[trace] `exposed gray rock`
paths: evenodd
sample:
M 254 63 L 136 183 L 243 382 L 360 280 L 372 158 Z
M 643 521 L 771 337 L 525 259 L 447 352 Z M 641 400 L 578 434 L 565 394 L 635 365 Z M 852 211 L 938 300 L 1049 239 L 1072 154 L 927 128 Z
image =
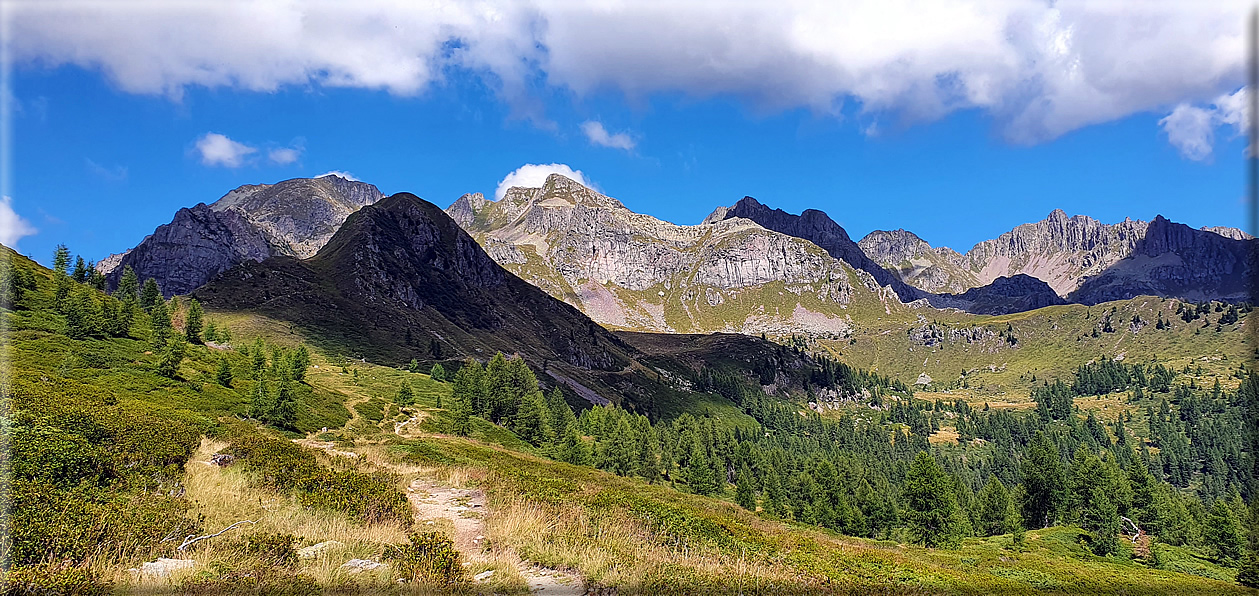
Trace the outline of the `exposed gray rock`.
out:
M 809 209 L 798 215 L 789 214 L 780 209 L 772 209 L 746 196 L 732 207 L 721 207 L 705 218 L 704 223 L 714 223 L 732 218 L 747 218 L 767 229 L 810 241 L 828 252 L 834 258 L 842 260 L 857 269 L 865 271 L 875 278 L 879 285 L 892 287 L 902 301 L 907 302 L 923 297 L 923 293 L 899 279 L 870 258 L 848 235 L 846 231 L 821 210 Z
M 1203 226 L 1200 230 L 1214 233 L 1235 240 L 1253 240 L 1254 236 L 1244 231 L 1237 228 L 1221 226 Z
M 195 560 L 185 559 L 158 558 L 156 561 L 143 563 L 139 568 L 130 569 L 130 571 L 136 575 L 153 577 L 169 577 L 173 572 L 186 569 L 190 569 L 196 565 Z
M 1256 240 L 1238 240 L 1169 221 L 1159 215 L 1149 224 L 1145 234 L 1125 257 L 1095 276 L 1085 279 L 1069 297 L 1073 301 L 1089 304 L 1147 295 L 1199 300 L 1214 299 L 1230 301 L 1249 300 L 1251 280 L 1259 269 L 1256 252 L 1259 248 Z
M 375 186 L 330 175 L 314 179 L 293 179 L 270 185 L 246 185 L 231 191 L 211 205 L 200 204 L 190 209 L 181 209 L 170 223 L 161 226 L 137 246 L 102 266 L 112 286 L 117 284 L 124 265 L 131 265 L 141 279 L 154 278 L 165 295 L 184 294 L 200 286 L 217 274 L 246 260 L 259 261 L 273 255 L 286 255 L 305 258 L 313 255 L 326 243 L 351 213 L 383 197 Z
M 1009 277 L 999 277 L 989 285 L 972 288 L 961 294 L 946 294 L 936 295 L 929 298 L 930 303 L 937 308 L 956 308 L 978 314 L 1003 314 L 1026 311 L 1053 305 L 1065 304 L 1066 300 L 1057 295 L 1045 282 L 1024 274 L 1019 274 Z
M 835 331 L 848 325 L 835 315 L 788 308 L 775 314 L 765 313 L 765 305 L 758 299 L 749 301 L 740 297 L 779 282 L 795 297 L 840 310 L 851 302 L 856 292 L 877 292 L 880 286 L 868 273 L 858 272 L 810 242 L 767 229 L 747 219 L 737 217 L 693 226 L 681 226 L 630 211 L 619 202 L 560 175 L 549 176 L 542 188 L 510 188 L 499 201 L 486 201 L 479 195 L 464 195 L 446 210 L 469 231 L 498 263 L 554 296 L 579 308 L 596 321 L 612 326 L 663 331 L 730 331 L 761 332 L 787 319 L 787 330 L 813 326 Z M 666 311 L 679 314 L 666 318 Z
M 326 541 L 298 549 L 296 552 L 299 559 L 312 559 L 317 558 L 326 551 L 339 546 L 343 546 L 343 543 L 334 540 L 332 541 Z
M 363 571 L 369 571 L 378 569 L 386 566 L 385 564 L 366 559 L 352 559 L 341 565 L 340 568 L 350 573 L 359 573 Z
M 961 293 L 973 287 L 981 285 L 969 268 L 967 258 L 948 247 L 935 248 L 911 232 L 901 229 L 890 231 L 874 230 L 856 244 L 875 262 L 891 272 L 906 283 L 930 293 Z

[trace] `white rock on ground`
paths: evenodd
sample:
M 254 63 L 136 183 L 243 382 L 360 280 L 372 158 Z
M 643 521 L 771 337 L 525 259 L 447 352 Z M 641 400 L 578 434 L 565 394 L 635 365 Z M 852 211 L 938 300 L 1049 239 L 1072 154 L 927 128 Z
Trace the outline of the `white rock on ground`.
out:
M 139 568 L 133 568 L 130 571 L 139 575 L 145 575 L 155 577 L 167 577 L 174 571 L 192 568 L 195 564 L 195 560 L 183 559 L 158 558 L 156 561 L 143 563 Z
M 475 575 L 473 579 L 478 582 L 484 581 L 488 579 L 494 575 L 494 570 L 489 570 L 481 572 Z
M 330 548 L 343 545 L 343 543 L 336 541 L 326 541 L 320 543 L 302 548 L 296 551 L 299 559 L 311 559 L 316 558 L 324 551 Z
M 341 568 L 354 573 L 365 571 L 374 570 L 384 566 L 384 564 L 364 559 L 353 559 L 343 564 Z

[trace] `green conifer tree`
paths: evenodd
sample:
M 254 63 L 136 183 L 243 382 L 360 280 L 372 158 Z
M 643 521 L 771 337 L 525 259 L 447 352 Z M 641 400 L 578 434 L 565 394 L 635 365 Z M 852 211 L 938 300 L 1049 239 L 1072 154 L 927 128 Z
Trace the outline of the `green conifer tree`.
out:
M 164 301 L 159 298 L 150 310 L 150 318 L 152 334 L 152 342 L 155 349 L 159 350 L 165 347 L 173 332 L 170 314 Z
M 430 378 L 435 381 L 442 382 L 446 381 L 446 372 L 441 363 L 435 363 L 432 367 L 429 373 Z
M 750 469 L 744 464 L 739 471 L 736 482 L 736 492 L 735 497 L 736 503 L 745 509 L 752 511 L 756 509 L 755 495 L 752 477 Z
M 906 508 L 906 518 L 908 529 L 916 541 L 929 547 L 957 548 L 963 537 L 963 525 L 951 482 L 945 473 L 928 453 L 922 451 L 917 454 L 906 475 L 902 490 Z
M 198 300 L 194 298 L 190 302 L 188 309 L 185 315 L 184 336 L 189 343 L 195 344 L 199 344 L 203 343 L 202 338 L 204 312 Z
M 399 389 L 394 399 L 395 403 L 401 407 L 407 407 L 413 405 L 415 401 L 413 390 L 410 382 L 408 379 L 404 379 L 400 385 Z
M 156 281 L 152 278 L 147 278 L 144 283 L 140 295 L 140 305 L 145 311 L 149 310 L 160 301 L 162 300 L 162 295 Z
M 220 356 L 217 366 L 215 377 L 217 383 L 224 387 L 228 388 L 232 387 L 233 375 L 229 362 L 226 356 Z

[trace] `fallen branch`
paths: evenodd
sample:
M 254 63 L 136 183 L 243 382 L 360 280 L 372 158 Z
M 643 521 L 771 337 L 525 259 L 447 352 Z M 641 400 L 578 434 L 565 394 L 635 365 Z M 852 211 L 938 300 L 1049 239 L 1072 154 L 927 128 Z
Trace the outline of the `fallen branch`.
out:
M 1129 518 L 1125 516 L 1120 516 L 1121 520 L 1126 522 L 1131 525 L 1131 527 L 1134 532 L 1132 536 L 1132 541 L 1135 545 L 1142 534 L 1141 530 L 1134 521 Z
M 184 541 L 176 550 L 181 551 L 199 541 L 219 536 L 243 524 L 255 524 L 256 522 L 249 520 L 241 520 L 231 525 L 217 533 L 213 534 L 196 537 L 195 535 L 190 535 L 186 537 Z

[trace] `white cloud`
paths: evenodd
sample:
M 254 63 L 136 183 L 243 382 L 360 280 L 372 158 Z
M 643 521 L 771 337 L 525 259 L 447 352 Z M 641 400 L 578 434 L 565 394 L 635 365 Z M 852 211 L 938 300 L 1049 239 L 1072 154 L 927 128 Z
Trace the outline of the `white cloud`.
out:
M 1197 161 L 1207 160 L 1212 156 L 1216 129 L 1222 127 L 1231 127 L 1236 135 L 1244 135 L 1249 118 L 1246 114 L 1247 94 L 1244 87 L 1231 94 L 1225 94 L 1218 97 L 1209 105 L 1197 106 L 1186 103 L 1178 104 L 1170 114 L 1159 121 L 1171 144 L 1177 148 L 1185 158 Z
M 359 179 L 349 172 L 332 170 L 316 176 L 318 178 L 329 176 L 337 176 L 345 179 L 351 181 L 359 181 Z
M 128 176 L 128 168 L 124 166 L 118 165 L 111 167 L 107 167 L 100 164 L 89 158 L 85 158 L 87 167 L 89 171 L 105 180 L 113 182 L 121 182 L 126 180 Z
M 268 159 L 273 163 L 279 165 L 286 165 L 291 164 L 297 161 L 301 155 L 302 149 L 298 148 L 275 148 L 268 151 Z
M 0 198 L 0 244 L 16 250 L 18 241 L 23 237 L 35 234 L 39 231 L 33 227 L 24 219 L 16 213 L 12 206 L 12 198 L 6 195 Z
M 196 141 L 195 146 L 203 164 L 209 166 L 218 165 L 233 168 L 243 165 L 245 158 L 258 151 L 257 149 L 248 145 L 234 141 L 226 136 L 218 133 L 207 133 Z
M 626 133 L 609 134 L 601 122 L 595 121 L 586 121 L 581 126 L 582 130 L 590 142 L 595 145 L 632 151 L 635 146 L 634 140 Z
M 520 187 L 533 188 L 542 187 L 547 177 L 551 174 L 560 174 L 588 187 L 593 187 L 592 182 L 579 170 L 575 170 L 564 164 L 553 163 L 549 164 L 526 164 L 510 173 L 500 181 L 495 191 L 495 200 L 500 200 L 510 187 Z
M 123 91 L 180 95 L 187 86 L 226 87 L 268 92 L 286 86 L 357 87 L 413 96 L 442 81 L 445 73 L 463 70 L 478 73 L 520 114 L 542 124 L 541 101 L 529 89 L 540 83 L 583 96 L 611 90 L 635 99 L 661 92 L 693 97 L 736 96 L 762 111 L 804 107 L 822 113 L 836 113 L 847 103 L 905 124 L 934 119 L 957 109 L 985 110 L 1004 136 L 1014 142 L 1039 142 L 1085 126 L 1141 112 L 1166 112 L 1179 104 L 1204 101 L 1237 88 L 1244 78 L 1244 20 L 1251 3 L 1240 0 L 1120 2 L 1113 0 L 939 0 L 856 0 L 840 3 L 799 0 L 581 3 L 561 0 L 418 3 L 405 0 L 362 0 L 353 3 L 243 2 L 21 2 L 11 10 L 9 44 L 14 61 L 51 66 L 70 64 L 100 70 Z

